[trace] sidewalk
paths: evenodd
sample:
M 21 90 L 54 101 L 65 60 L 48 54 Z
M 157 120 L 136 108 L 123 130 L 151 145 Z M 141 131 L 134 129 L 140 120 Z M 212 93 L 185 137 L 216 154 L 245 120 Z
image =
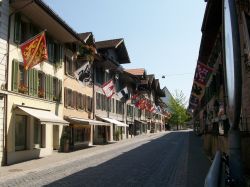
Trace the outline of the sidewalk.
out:
M 121 147 L 126 145 L 131 144 L 136 141 L 137 142 L 141 142 L 150 137 L 153 139 L 163 136 L 169 133 L 170 132 L 158 132 L 160 133 L 150 134 L 140 135 L 129 139 L 125 139 L 118 142 L 110 143 L 112 144 L 100 145 L 96 145 L 92 147 L 72 152 L 68 153 L 61 153 L 55 152 L 51 155 L 47 157 L 42 158 L 28 161 L 8 166 L 0 167 L 0 181 L 6 180 L 24 175 L 31 172 L 36 172 L 62 165 L 80 159 L 92 157 L 92 156 L 116 149 L 117 147 Z
M 202 141 L 201 137 L 195 135 L 194 132 L 191 132 L 189 136 L 189 146 L 188 165 L 188 170 L 187 187 L 200 186 L 204 186 L 205 178 L 210 167 L 211 163 L 205 154 L 203 150 Z M 198 179 L 198 180 L 196 179 L 197 177 Z

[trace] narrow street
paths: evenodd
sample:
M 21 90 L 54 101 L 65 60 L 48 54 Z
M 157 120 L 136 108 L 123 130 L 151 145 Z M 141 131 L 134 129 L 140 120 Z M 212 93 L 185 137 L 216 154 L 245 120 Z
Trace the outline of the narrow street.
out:
M 53 186 L 171 186 L 198 186 L 203 186 L 205 176 L 209 167 L 209 162 L 206 158 L 201 149 L 201 138 L 195 136 L 192 131 L 181 131 L 177 132 L 163 133 L 143 136 L 134 138 L 134 141 L 128 140 L 100 147 L 90 148 L 94 154 L 83 158 L 79 157 L 72 158 L 72 161 L 62 162 L 59 164 L 53 163 L 40 169 L 31 170 L 22 175 L 10 177 L 6 180 L 0 177 L 0 186 L 40 186 L 44 185 Z M 103 151 L 100 152 L 101 147 Z

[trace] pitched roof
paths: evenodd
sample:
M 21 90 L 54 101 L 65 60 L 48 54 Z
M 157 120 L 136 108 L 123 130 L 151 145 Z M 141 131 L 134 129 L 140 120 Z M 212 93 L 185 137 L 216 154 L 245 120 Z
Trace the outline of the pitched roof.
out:
M 123 41 L 122 37 L 121 39 L 116 39 L 101 41 L 96 42 L 96 45 L 97 49 L 110 48 L 117 48 Z
M 143 76 L 145 73 L 145 69 L 141 68 L 136 68 L 138 69 L 127 69 L 123 70 L 133 75 L 139 76 Z
M 92 32 L 86 32 L 84 33 L 79 33 L 79 37 L 84 41 L 85 41 L 91 36 Z

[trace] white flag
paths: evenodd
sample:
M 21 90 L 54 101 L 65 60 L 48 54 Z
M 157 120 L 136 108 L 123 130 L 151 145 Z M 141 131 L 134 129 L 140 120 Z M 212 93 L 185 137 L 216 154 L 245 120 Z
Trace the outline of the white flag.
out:
M 83 82 L 81 83 L 86 83 L 91 81 L 91 66 L 89 62 L 87 62 L 84 64 L 74 72 L 74 74 L 78 81 Z
M 119 98 L 125 100 L 125 101 L 129 99 L 129 96 L 127 87 L 124 88 L 119 92 L 118 93 Z
M 102 89 L 104 93 L 106 96 L 106 97 L 111 98 L 115 92 L 115 87 L 112 79 L 102 85 Z

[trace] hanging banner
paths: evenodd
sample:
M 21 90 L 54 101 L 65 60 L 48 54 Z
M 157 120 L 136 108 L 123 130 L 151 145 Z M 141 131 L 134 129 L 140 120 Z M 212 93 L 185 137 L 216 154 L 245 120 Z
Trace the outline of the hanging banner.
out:
M 46 60 L 48 60 L 47 46 L 46 45 L 45 30 L 37 35 L 25 42 L 20 45 L 21 51 L 23 58 L 24 66 L 25 70 L 27 70 L 40 63 Z
M 205 86 L 210 75 L 213 70 L 213 69 L 206 65 L 200 62 L 198 62 L 196 68 L 194 79 L 194 81 L 199 83 L 200 84 Z
M 198 106 L 200 101 L 199 98 L 192 94 L 191 95 L 189 100 L 189 104 L 192 104 L 192 106 Z
M 107 96 L 105 97 L 111 98 L 115 92 L 115 87 L 113 81 L 114 80 L 109 80 L 109 81 L 103 84 L 102 87 L 103 93 Z
M 195 81 L 193 83 L 191 94 L 195 96 L 196 96 L 200 101 L 203 96 L 205 92 L 205 86 Z
M 91 82 L 91 66 L 89 62 L 84 63 L 80 68 L 78 68 L 74 73 L 74 74 L 77 80 L 82 83 L 87 83 Z
M 125 102 L 129 99 L 129 95 L 127 87 L 123 88 L 120 92 L 119 90 L 118 95 L 121 101 L 122 100 L 124 102 Z

